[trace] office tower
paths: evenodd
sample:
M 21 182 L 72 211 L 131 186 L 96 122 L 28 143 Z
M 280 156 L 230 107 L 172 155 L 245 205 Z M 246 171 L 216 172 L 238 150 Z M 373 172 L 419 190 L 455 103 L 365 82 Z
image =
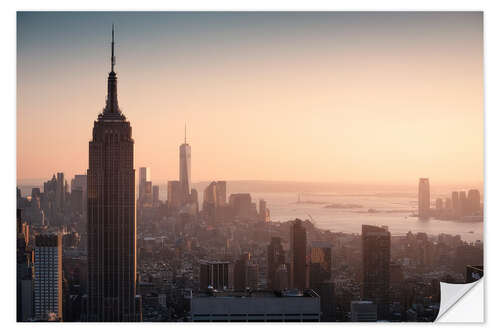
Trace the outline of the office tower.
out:
M 260 221 L 263 222 L 268 222 L 270 221 L 269 210 L 267 207 L 267 204 L 265 200 L 261 199 L 259 201 L 259 211 L 258 216 Z
M 390 267 L 390 261 L 391 235 L 389 231 L 383 228 L 369 225 L 362 225 L 362 272 L 361 295 L 362 299 L 368 301 L 372 301 L 377 304 L 378 313 L 380 319 L 385 319 L 388 313 L 389 295 Z
M 192 188 L 191 191 L 190 199 L 191 203 L 195 205 L 195 211 L 197 215 L 199 209 L 198 192 L 196 189 Z
M 217 181 L 215 186 L 216 188 L 216 207 L 219 207 L 227 205 L 226 204 L 226 196 L 227 198 L 226 189 L 226 185 L 227 187 L 226 181 Z
M 468 191 L 468 195 L 467 197 L 468 201 L 469 213 L 471 215 L 482 215 L 481 208 L 480 194 L 479 190 L 476 189 L 472 189 Z
M 87 172 L 88 192 L 88 321 L 135 321 L 136 317 L 135 307 L 136 297 L 136 245 L 134 143 L 130 123 L 119 109 L 117 95 L 117 76 L 114 70 L 115 59 L 114 54 L 114 30 L 113 28 L 111 50 L 111 71 L 108 77 L 108 87 L 106 106 L 94 124 L 92 139 L 89 143 L 89 168 Z
M 231 194 L 229 198 L 229 205 L 233 214 L 235 217 L 245 219 L 253 217 L 253 214 L 255 210 L 253 206 L 251 201 L 251 197 L 249 193 L 237 193 L 235 194 Z
M 64 173 L 60 172 L 62 173 L 57 173 L 57 179 L 55 191 L 55 198 L 56 210 L 61 211 L 64 209 L 65 199 L 65 188 Z
M 41 193 L 40 188 L 32 188 L 32 190 L 31 195 L 32 199 L 36 197 L 40 198 L 41 197 Z
M 62 239 L 61 234 L 52 234 L 48 235 L 37 235 L 35 239 L 34 258 L 33 304 L 34 318 L 41 321 L 52 320 L 62 320 L 63 309 L 62 306 L 62 278 Z
M 203 193 L 203 206 L 205 210 L 205 206 L 210 206 L 215 207 L 217 202 L 217 193 L 216 188 L 217 182 L 213 181 L 206 187 Z
M 159 187 L 158 185 L 154 185 L 152 189 L 152 195 L 153 207 L 159 207 Z
M 459 194 L 459 207 L 458 209 L 459 213 L 459 217 L 462 217 L 468 215 L 468 204 L 467 195 L 466 191 L 460 191 Z
M 152 181 L 151 180 L 151 171 L 149 167 L 140 167 L 139 172 L 139 195 L 138 197 L 139 201 L 142 201 L 144 196 L 146 186 L 146 182 Z
M 454 191 L 453 190 L 451 199 L 452 203 L 452 208 L 455 216 L 458 216 L 460 212 L 459 194 L 457 191 Z
M 420 178 L 419 182 L 418 203 L 418 211 L 419 217 L 424 218 L 425 218 L 429 217 L 430 213 L 430 190 L 429 179 L 427 178 Z
M 310 288 L 318 292 L 321 283 L 328 281 L 331 277 L 331 269 L 332 257 L 331 244 L 324 242 L 315 241 L 311 243 L 310 264 L 310 279 L 309 277 L 310 284 Z
M 84 215 L 86 214 L 87 210 L 87 175 L 75 175 L 75 176 L 71 181 L 71 191 L 73 192 L 74 189 L 78 189 L 78 188 L 82 190 L 82 211 Z
M 17 209 L 17 214 L 16 222 L 17 226 L 16 249 L 16 286 L 17 308 L 17 315 L 16 317 L 18 322 L 27 321 L 32 318 L 33 298 L 33 293 L 32 268 L 31 253 L 28 248 L 29 240 L 29 225 L 25 222 L 22 221 L 22 213 L 21 209 Z
M 246 281 L 247 287 L 251 288 L 253 290 L 257 290 L 259 286 L 258 287 L 259 281 L 259 267 L 257 263 L 253 262 L 249 262 L 248 264 L 247 262 L 246 273 Z
M 200 290 L 208 290 L 212 288 L 216 290 L 223 290 L 229 287 L 229 262 L 216 261 L 212 261 L 200 260 Z
M 151 207 L 153 204 L 153 186 L 151 181 L 146 181 L 145 183 L 143 197 L 141 201 L 141 205 L 145 207 Z
M 307 239 L 305 227 L 303 226 L 301 221 L 298 219 L 291 223 L 290 238 L 291 266 L 291 287 L 304 290 L 307 287 L 306 282 L 307 277 L 306 275 L 307 271 L 306 262 L 306 253 Z
M 268 259 L 267 264 L 268 269 L 267 284 L 268 289 L 279 290 L 279 278 L 277 275 L 277 271 L 279 267 L 285 265 L 285 255 L 284 250 L 281 243 L 281 238 L 277 237 L 272 237 L 270 244 L 268 245 L 267 254 Z M 285 269 L 286 272 L 286 266 Z
M 171 209 L 176 210 L 180 208 L 182 204 L 183 196 L 180 182 L 178 181 L 168 181 L 167 186 L 167 196 L 168 208 Z
M 289 265 L 285 264 L 281 264 L 283 265 L 279 265 L 275 271 L 274 278 L 272 286 L 272 290 L 278 291 L 282 290 L 289 289 L 290 283 L 289 284 L 290 278 Z
M 377 322 L 377 305 L 370 301 L 351 301 L 351 322 Z
M 79 187 L 75 188 L 71 191 L 71 209 L 72 213 L 77 214 L 83 214 L 83 192 L 82 188 Z
M 189 203 L 191 187 L 191 146 L 187 143 L 186 132 L 186 127 L 185 130 L 185 139 L 184 143 L 180 145 L 179 150 L 179 180 L 181 188 L 182 198 L 182 204 Z
M 318 291 L 315 290 L 320 297 L 321 311 L 321 322 L 332 322 L 336 321 L 335 298 L 335 283 L 330 281 L 320 283 L 318 287 L 317 286 Z
M 240 258 L 235 262 L 233 272 L 234 289 L 237 290 L 243 290 L 250 285 L 248 285 L 247 276 L 247 270 L 250 258 L 250 253 L 245 253 L 240 256 Z

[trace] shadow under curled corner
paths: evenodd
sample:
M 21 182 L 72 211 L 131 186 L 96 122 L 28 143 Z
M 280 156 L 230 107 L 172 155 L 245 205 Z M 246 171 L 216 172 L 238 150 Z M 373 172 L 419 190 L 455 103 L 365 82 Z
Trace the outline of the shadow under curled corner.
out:
M 471 283 L 461 284 L 452 284 L 440 282 L 441 299 L 439 313 L 434 322 L 443 323 L 484 323 L 484 278 L 480 279 Z

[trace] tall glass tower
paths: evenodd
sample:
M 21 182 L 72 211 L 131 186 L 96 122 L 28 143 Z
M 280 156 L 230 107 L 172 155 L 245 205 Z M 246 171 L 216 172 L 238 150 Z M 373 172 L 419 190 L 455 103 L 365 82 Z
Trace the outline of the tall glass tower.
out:
M 179 170 L 179 179 L 181 187 L 183 204 L 187 204 L 190 200 L 191 178 L 191 146 L 187 143 L 186 134 L 186 127 L 185 129 L 185 139 L 184 143 L 180 145 L 179 150 L 179 163 L 180 161 Z
M 88 321 L 136 321 L 136 248 L 135 193 L 134 142 L 131 135 L 132 130 L 129 122 L 119 109 L 117 97 L 117 76 L 114 70 L 115 61 L 114 52 L 114 29 L 113 27 L 111 49 L 111 71 L 108 78 L 106 107 L 94 123 L 92 138 L 89 144 L 88 192 L 88 284 L 89 290 Z

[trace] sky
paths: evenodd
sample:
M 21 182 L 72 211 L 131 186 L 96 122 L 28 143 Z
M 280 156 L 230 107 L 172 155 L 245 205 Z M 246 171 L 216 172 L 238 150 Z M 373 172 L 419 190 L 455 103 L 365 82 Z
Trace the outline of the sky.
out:
M 416 184 L 419 177 L 429 177 L 432 183 L 483 183 L 483 16 L 480 12 L 416 13 L 345 13 L 339 12 L 297 13 L 81 12 L 19 12 L 17 18 L 17 179 L 49 179 L 54 172 L 63 171 L 67 177 L 85 173 L 88 166 L 88 143 L 91 139 L 93 123 L 105 105 L 107 75 L 110 70 L 111 23 L 115 24 L 115 51 L 119 106 L 131 124 L 135 147 L 135 168 L 150 166 L 153 182 L 178 179 L 179 146 L 184 140 L 184 127 L 187 123 L 187 140 L 192 150 L 192 177 L 194 182 L 217 179 L 402 184 Z

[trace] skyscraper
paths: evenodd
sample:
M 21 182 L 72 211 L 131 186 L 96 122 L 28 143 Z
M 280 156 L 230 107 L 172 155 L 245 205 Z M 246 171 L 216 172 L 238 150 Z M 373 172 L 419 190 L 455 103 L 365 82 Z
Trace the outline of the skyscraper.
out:
M 459 196 L 459 192 L 457 191 L 453 191 L 451 196 L 452 206 L 453 212 L 455 216 L 459 216 L 460 214 L 460 207 Z
M 427 178 L 420 178 L 419 182 L 418 203 L 418 213 L 420 218 L 425 218 L 429 217 L 430 213 L 430 190 L 429 179 Z
M 292 223 L 290 233 L 290 240 L 291 262 L 291 288 L 304 289 L 307 287 L 306 282 L 307 278 L 306 255 L 307 237 L 305 227 L 303 226 L 301 221 L 297 219 Z
M 149 167 L 140 167 L 139 170 L 139 194 L 138 198 L 141 203 L 144 201 L 145 194 L 147 190 L 146 188 L 148 182 L 151 182 L 151 171 Z
M 89 143 L 88 200 L 88 321 L 135 321 L 136 275 L 136 242 L 135 197 L 134 144 L 130 123 L 119 109 L 117 95 L 117 76 L 114 70 L 115 61 L 114 52 L 114 30 L 113 28 L 111 48 L 111 69 L 108 78 L 106 107 L 94 123 L 92 139 Z
M 324 242 L 315 241 L 311 243 L 310 268 L 310 277 L 309 279 L 310 283 L 309 287 L 319 293 L 320 285 L 323 282 L 330 280 L 331 276 L 331 265 L 332 259 L 331 244 Z
M 361 295 L 363 300 L 372 301 L 377 304 L 380 319 L 385 319 L 388 313 L 390 272 L 389 268 L 390 262 L 391 234 L 387 229 L 375 226 L 367 225 L 362 225 L 362 276 Z
M 215 289 L 222 290 L 229 287 L 229 262 L 221 261 L 214 261 L 200 260 L 200 290 L 206 290 L 210 287 Z
M 226 205 L 226 196 L 227 198 L 226 190 L 227 184 L 226 186 L 226 181 L 217 181 L 215 187 L 216 185 L 216 206 L 219 207 Z
M 34 316 L 36 320 L 62 320 L 62 301 L 63 297 L 62 282 L 62 239 L 61 234 L 56 234 L 52 235 L 37 235 L 35 239 L 34 258 L 34 277 L 33 284 Z
M 191 180 L 191 146 L 187 143 L 186 132 L 186 127 L 185 129 L 185 139 L 184 143 L 180 145 L 179 150 L 179 180 L 181 185 L 182 197 L 182 203 L 185 204 L 190 202 Z
M 277 237 L 272 237 L 270 244 L 268 246 L 267 253 L 268 259 L 267 264 L 268 270 L 267 285 L 268 289 L 278 290 L 279 285 L 279 278 L 277 274 L 277 271 L 279 267 L 285 264 L 285 257 L 284 250 L 281 243 L 281 238 Z
M 64 173 L 60 172 L 61 173 L 57 173 L 57 179 L 55 193 L 55 197 L 56 209 L 61 212 L 64 208 L 65 200 L 65 188 Z
M 477 215 L 482 215 L 481 208 L 480 194 L 479 190 L 475 189 L 472 189 L 468 191 L 468 197 L 467 195 L 469 210 L 469 214 L 474 215 L 479 214 Z
M 154 185 L 152 189 L 152 193 L 153 207 L 158 207 L 159 205 L 159 185 Z
M 183 196 L 181 186 L 179 181 L 168 181 L 167 186 L 167 198 L 168 208 L 171 209 L 175 210 L 179 209 L 182 204 L 182 200 Z

